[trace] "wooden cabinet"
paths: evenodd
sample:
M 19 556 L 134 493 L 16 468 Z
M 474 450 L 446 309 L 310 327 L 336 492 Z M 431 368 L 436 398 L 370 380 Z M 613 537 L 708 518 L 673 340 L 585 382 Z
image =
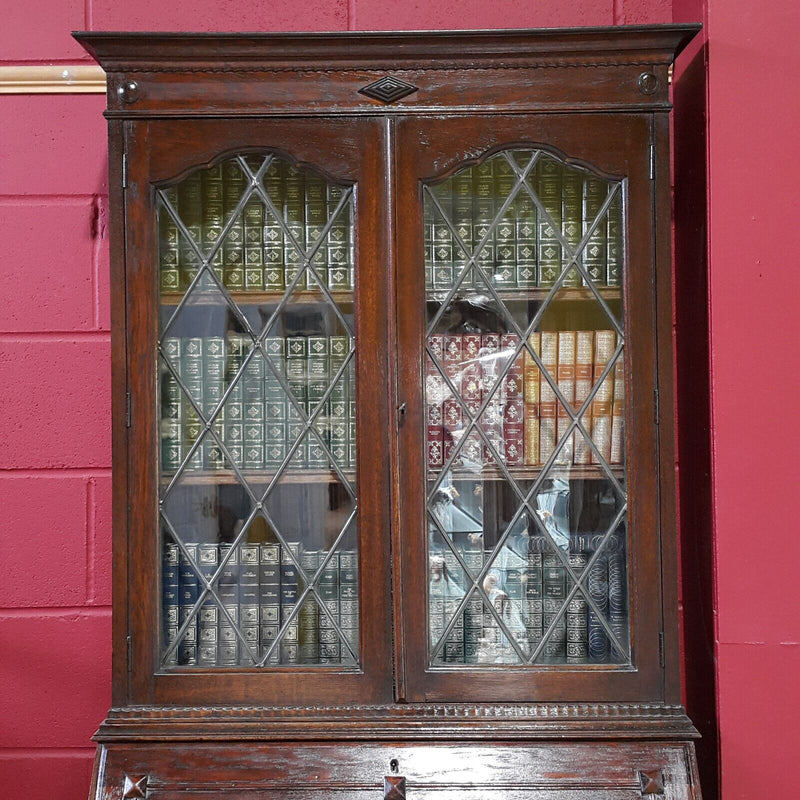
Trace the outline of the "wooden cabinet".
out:
M 345 797 L 699 798 L 691 723 L 680 705 L 674 520 L 668 94 L 669 65 L 697 27 L 660 26 L 618 29 L 390 34 L 79 34 L 77 38 L 107 70 L 112 220 L 114 493 L 114 705 L 97 735 L 96 797 L 326 797 L 335 791 Z

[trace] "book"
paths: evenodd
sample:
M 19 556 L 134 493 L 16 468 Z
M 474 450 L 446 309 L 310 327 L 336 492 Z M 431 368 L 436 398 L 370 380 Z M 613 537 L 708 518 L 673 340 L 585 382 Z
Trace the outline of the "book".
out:
M 329 396 L 327 414 L 329 422 L 331 453 L 335 462 L 343 469 L 349 465 L 350 438 L 348 421 L 350 393 L 352 389 L 352 377 L 353 361 L 341 372 L 350 351 L 350 340 L 348 336 L 329 336 L 329 369 L 331 381 L 335 381 Z
M 492 229 L 495 213 L 494 181 L 493 160 L 487 160 L 472 168 L 473 226 L 473 237 L 476 266 L 473 271 L 475 287 L 480 290 L 491 282 L 494 271 L 495 257 Z
M 551 385 L 545 376 L 541 375 L 540 379 L 539 400 L 539 464 L 546 464 L 554 451 L 556 443 L 557 423 L 557 403 L 555 394 Z M 544 369 L 553 381 L 557 379 L 558 345 L 558 333 L 554 331 L 542 331 L 541 336 L 541 359 Z
M 243 464 L 246 469 L 259 469 L 263 467 L 265 462 L 265 400 L 264 395 L 265 379 L 268 368 L 260 352 L 256 352 L 250 359 L 245 368 L 242 378 L 243 441 L 244 455 Z
M 287 289 L 294 281 L 299 289 L 306 288 L 302 276 L 305 247 L 305 174 L 293 166 L 285 165 L 283 172 L 283 215 L 286 227 L 284 235 L 284 279 Z
M 454 280 L 458 280 L 474 247 L 473 232 L 473 215 L 472 176 L 470 170 L 461 170 L 450 179 L 452 187 L 453 209 L 452 221 L 457 239 L 454 238 Z M 471 266 L 459 285 L 463 289 L 468 289 L 474 286 L 474 273 Z M 460 239 L 461 247 L 457 244 Z
M 608 286 L 619 286 L 621 282 L 622 256 L 623 252 L 622 239 L 622 202 L 621 198 L 622 192 L 620 187 L 616 193 L 608 208 L 606 230 L 606 281 Z
M 587 581 L 588 593 L 601 615 L 606 616 L 608 612 L 608 554 L 604 552 L 598 555 L 594 563 L 590 568 Z M 588 646 L 589 661 L 593 663 L 604 663 L 608 661 L 609 655 L 609 640 L 597 612 L 590 606 L 587 612 Z
M 588 398 L 593 382 L 594 331 L 576 331 L 575 393 L 573 407 L 576 414 Z M 591 451 L 585 438 L 579 429 L 573 433 L 573 460 L 576 465 L 585 465 L 590 463 L 591 457 Z M 591 406 L 584 413 L 580 421 L 588 434 L 591 430 Z
M 558 331 L 557 378 L 558 389 L 568 407 L 574 407 L 575 397 L 575 383 L 577 331 Z M 557 419 L 556 440 L 560 445 L 557 462 L 563 464 L 573 464 L 573 436 L 569 437 L 566 442 L 562 442 L 572 421 L 563 402 L 557 401 Z
M 303 336 L 291 336 L 286 338 L 286 356 L 285 360 L 286 380 L 294 402 L 289 401 L 286 406 L 287 432 L 289 441 L 295 441 L 303 428 L 303 423 L 308 414 L 307 338 Z M 298 445 L 291 460 L 292 467 L 302 468 L 307 465 L 307 445 L 308 437 Z
M 238 551 L 229 543 L 222 541 L 219 545 L 219 553 L 220 573 L 217 585 L 217 593 L 224 611 L 220 614 L 218 634 L 218 666 L 235 666 L 239 664 L 239 640 L 237 632 L 239 613 L 239 590 Z
M 280 661 L 278 648 L 273 649 L 267 658 L 270 647 L 277 636 L 280 625 L 281 591 L 281 568 L 280 545 L 276 543 L 259 543 L 259 657 L 263 659 L 267 657 L 266 664 L 276 664 Z
M 583 173 L 571 166 L 564 166 L 562 172 L 562 209 L 561 230 L 564 239 L 571 252 L 570 256 L 576 256 L 578 247 L 582 238 L 583 182 Z M 576 267 L 571 266 L 561 285 L 565 287 L 580 286 L 582 282 L 581 274 Z
M 433 289 L 446 291 L 452 288 L 454 280 L 454 245 L 452 233 L 447 221 L 452 219 L 453 211 L 453 200 L 450 183 L 446 182 L 433 189 L 432 193 L 426 200 L 430 206 L 430 227 Z
M 592 439 L 601 457 L 608 463 L 611 455 L 611 419 L 614 387 L 614 375 L 612 369 L 597 390 L 592 401 L 592 412 L 591 433 Z M 595 332 L 594 365 L 594 380 L 596 384 L 613 354 L 616 344 L 616 333 L 611 330 L 600 330 Z M 591 457 L 591 463 L 599 463 L 597 456 L 592 452 Z
M 318 593 L 323 606 L 320 610 L 318 623 L 319 627 L 319 664 L 332 664 L 339 663 L 341 659 L 341 645 L 336 628 L 340 623 L 341 613 L 339 590 L 339 553 L 333 553 L 323 569 L 318 586 Z M 327 554 L 320 553 L 320 564 Z
M 282 214 L 284 200 L 283 193 L 284 189 L 281 165 L 277 159 L 272 158 L 264 174 L 264 184 L 265 190 L 271 201 L 273 208 L 265 211 L 263 238 L 264 243 L 265 287 L 266 291 L 282 291 L 285 287 L 284 240 L 284 234 L 278 217 Z
M 340 626 L 345 640 L 354 653 L 358 654 L 359 615 L 358 610 L 358 555 L 356 550 L 342 550 L 339 555 L 339 585 L 340 607 Z M 343 646 L 342 651 L 343 658 L 347 648 Z
M 195 606 L 199 598 L 199 580 L 192 563 L 197 558 L 197 543 L 186 543 L 179 556 L 179 628 L 189 621 L 183 633 L 179 646 L 178 663 L 182 665 L 197 665 L 197 632 L 198 628 Z
M 301 557 L 301 542 L 287 542 L 285 547 L 281 547 L 280 578 L 280 619 L 281 623 L 280 664 L 299 664 L 299 619 L 294 612 L 297 605 L 299 594 L 299 582 L 297 564 Z
M 257 194 L 253 193 L 245 205 L 242 213 L 243 221 L 244 261 L 244 290 L 265 290 L 264 226 L 265 220 L 263 203 Z
M 611 441 L 609 455 L 609 463 L 615 465 L 624 464 L 624 381 L 625 377 L 624 360 L 624 350 L 618 357 L 614 367 L 614 381 L 611 422 Z
M 444 434 L 444 446 L 443 457 L 445 464 L 460 440 L 464 426 L 463 412 L 459 397 L 462 380 L 463 340 L 461 334 L 445 334 L 443 338 L 443 361 L 444 373 L 448 380 L 443 386 L 442 414 Z
M 182 396 L 183 446 L 186 455 L 192 454 L 185 469 L 200 471 L 203 467 L 202 443 L 193 449 L 193 445 L 202 436 L 204 426 L 198 410 L 203 406 L 204 371 L 203 360 L 203 339 L 199 337 L 185 337 L 182 342 L 180 375 L 187 393 Z
M 478 424 L 484 435 L 492 444 L 500 459 L 504 459 L 504 447 L 502 423 L 503 415 L 502 385 L 498 388 L 501 372 L 501 360 L 500 333 L 484 333 L 481 337 L 481 349 L 480 354 L 482 390 L 481 403 L 487 403 Z M 483 463 L 494 464 L 495 459 L 485 442 L 482 447 L 482 456 L 477 454 L 475 460 L 478 465 Z
M 306 364 L 308 415 L 313 415 L 327 390 L 330 382 L 329 367 L 329 340 L 327 336 L 308 336 L 307 341 L 307 359 Z M 308 437 L 306 460 L 309 467 L 324 468 L 328 466 L 329 460 L 322 443 L 328 446 L 330 441 L 330 427 L 327 414 L 321 412 L 316 418 Z
M 202 231 L 202 189 L 201 176 L 197 171 L 186 177 L 178 186 L 178 205 L 179 215 L 189 235 L 189 239 L 181 237 L 179 243 L 180 277 L 180 288 L 185 291 L 192 283 L 197 275 L 201 263 L 197 251 L 201 247 Z
M 203 403 L 203 408 L 206 419 L 214 418 L 212 424 L 214 434 L 207 432 L 202 444 L 204 468 L 212 470 L 224 468 L 224 455 L 219 442 L 224 438 L 224 429 L 225 407 L 222 408 L 214 415 L 222 399 L 225 387 L 226 360 L 226 339 L 221 336 L 206 336 L 202 341 Z
M 299 662 L 303 664 L 317 664 L 319 657 L 319 611 L 317 603 L 313 596 L 309 594 L 301 605 L 298 614 L 298 646 Z M 312 580 L 319 565 L 319 550 L 303 550 L 301 556 L 301 565 L 308 581 Z
M 608 566 L 608 603 L 609 625 L 618 642 L 625 650 L 622 657 L 629 656 L 629 638 L 627 596 L 627 582 L 625 556 L 623 552 L 618 550 L 607 554 Z
M 542 565 L 543 605 L 543 629 L 546 639 L 542 653 L 542 663 L 563 663 L 566 658 L 566 619 L 564 615 L 558 616 L 566 599 L 567 587 L 566 580 L 567 576 L 566 571 L 559 557 L 552 553 L 544 553 Z
M 269 468 L 279 467 L 284 461 L 287 451 L 287 397 L 280 379 L 286 379 L 286 343 L 283 337 L 271 336 L 264 339 L 264 347 L 267 359 L 264 372 L 264 401 L 265 433 L 264 452 L 265 466 Z
M 259 654 L 259 605 L 260 597 L 259 574 L 259 545 L 255 543 L 244 543 L 239 548 L 239 626 L 243 641 L 240 661 L 242 665 L 251 666 L 255 664 Z
M 534 180 L 536 193 L 540 201 L 544 213 L 539 215 L 537 240 L 539 270 L 538 285 L 544 287 L 552 286 L 560 275 L 561 269 L 562 249 L 556 230 L 560 231 L 562 222 L 562 196 L 561 166 L 558 161 L 546 155 L 541 155 L 534 168 L 535 176 Z
M 537 231 L 538 227 L 538 213 L 530 195 L 523 185 L 516 198 L 516 210 L 517 286 L 522 288 L 538 287 Z
M 210 590 L 206 595 L 197 613 L 197 660 L 198 666 L 216 666 L 218 657 L 219 610 Z M 210 584 L 216 572 L 218 564 L 218 547 L 215 543 L 200 543 L 197 547 L 197 564 L 201 579 L 199 586 L 200 591 L 206 589 L 205 584 Z
M 310 173 L 305 176 L 305 247 L 307 254 L 314 250 L 309 262 L 313 269 L 306 269 L 306 288 L 312 289 L 321 284 L 326 286 L 328 282 L 327 263 L 328 259 L 326 242 L 320 240 L 327 220 L 327 200 L 325 182 L 319 177 Z
M 583 264 L 589 277 L 597 286 L 607 285 L 606 262 L 606 219 L 601 219 L 594 225 L 607 194 L 607 182 L 593 175 L 587 175 L 584 181 L 583 208 L 583 232 L 584 236 L 592 230 L 583 251 Z
M 524 350 L 523 365 L 524 416 L 524 461 L 526 465 L 535 465 L 539 464 L 540 438 L 539 405 L 540 401 L 540 370 L 527 348 Z M 539 357 L 541 352 L 541 335 L 538 331 L 530 334 L 528 341 L 531 351 Z
M 526 633 L 526 637 L 533 652 L 539 645 L 543 638 L 543 577 L 542 573 L 543 553 L 530 548 L 531 539 L 529 541 L 529 547 L 526 553 L 526 560 L 522 579 L 525 595 L 522 610 L 522 618 Z
M 180 265 L 180 235 L 178 229 L 165 205 L 167 202 L 177 214 L 178 208 L 178 192 L 176 187 L 168 187 L 161 190 L 159 194 L 158 219 L 159 241 L 159 284 L 161 292 L 172 292 L 177 291 L 181 288 Z
M 440 334 L 433 334 L 428 337 L 427 342 L 429 352 L 426 356 L 426 379 L 425 392 L 426 414 L 426 442 L 427 464 L 430 469 L 438 469 L 443 466 L 444 438 L 443 404 L 444 400 L 444 380 L 431 356 L 442 366 L 444 355 L 444 336 Z
M 244 266 L 244 223 L 242 214 L 234 215 L 245 190 L 246 181 L 238 163 L 233 159 L 224 163 L 222 168 L 223 182 L 223 219 L 232 221 L 223 240 L 220 252 L 221 258 L 213 267 L 218 276 L 220 268 L 222 272 L 222 284 L 231 291 L 241 291 L 245 288 Z
M 588 605 L 585 597 L 579 589 L 568 602 L 566 614 L 566 664 L 585 664 L 588 660 Z M 580 578 L 588 563 L 588 554 L 582 551 L 569 553 L 569 564 L 576 577 Z
M 341 291 L 352 290 L 353 282 L 352 267 L 353 263 L 352 240 L 352 196 L 340 209 L 339 206 L 346 191 L 344 187 L 328 183 L 326 187 L 327 207 L 328 218 L 335 217 L 329 231 L 327 242 L 328 286 L 333 291 Z
M 201 250 L 204 258 L 209 260 L 219 279 L 224 277 L 223 271 L 219 269 L 221 262 L 219 246 L 225 220 L 223 194 L 223 169 L 221 163 L 202 171 L 201 176 L 202 206 L 201 240 Z M 211 285 L 206 274 L 203 281 L 204 285 Z
M 495 263 L 492 278 L 497 290 L 517 287 L 517 271 L 516 267 L 517 253 L 516 228 L 516 197 L 512 197 L 508 205 L 506 202 L 513 192 L 517 181 L 516 174 L 510 164 L 503 156 L 492 159 L 494 178 L 494 195 L 498 213 L 505 207 L 494 228 Z
M 180 567 L 180 551 L 176 544 L 165 542 L 162 560 L 162 589 L 163 651 L 165 652 L 178 636 L 180 612 L 180 583 L 179 579 Z M 166 666 L 178 665 L 178 649 L 176 648 L 164 660 Z
M 500 347 L 507 355 L 507 367 L 503 382 L 503 414 L 502 425 L 505 463 L 510 466 L 524 465 L 524 355 L 516 352 L 520 342 L 517 334 L 501 334 Z

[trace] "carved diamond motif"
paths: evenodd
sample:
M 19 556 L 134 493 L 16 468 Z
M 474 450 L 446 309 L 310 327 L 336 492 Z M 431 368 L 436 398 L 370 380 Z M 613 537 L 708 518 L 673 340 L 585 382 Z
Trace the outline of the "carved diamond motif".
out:
M 411 85 L 391 76 L 385 76 L 361 89 L 360 88 L 359 93 L 388 104 L 394 102 L 415 92 L 418 91 L 418 87 Z
M 639 771 L 639 776 L 642 795 L 660 795 L 664 793 L 663 777 L 661 770 Z
M 145 798 L 148 778 L 144 776 L 140 778 L 132 778 L 126 775 L 125 774 L 123 792 L 123 798 Z

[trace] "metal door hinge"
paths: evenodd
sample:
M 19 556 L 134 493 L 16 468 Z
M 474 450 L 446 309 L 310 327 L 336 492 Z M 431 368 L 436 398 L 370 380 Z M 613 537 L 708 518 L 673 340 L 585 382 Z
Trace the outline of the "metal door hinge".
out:
M 131 393 L 126 391 L 125 417 L 126 421 L 126 426 L 128 429 L 131 425 Z
M 659 663 L 661 668 L 665 668 L 665 655 L 664 636 L 663 632 L 659 632 Z
M 650 143 L 650 151 L 649 176 L 652 181 L 655 177 L 655 147 L 654 143 Z
M 122 155 L 122 189 L 127 188 L 127 154 L 123 152 Z

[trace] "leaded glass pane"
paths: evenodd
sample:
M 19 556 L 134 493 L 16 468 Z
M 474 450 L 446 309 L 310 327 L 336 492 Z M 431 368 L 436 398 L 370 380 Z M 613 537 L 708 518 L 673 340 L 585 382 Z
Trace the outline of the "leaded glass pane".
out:
M 427 317 L 425 375 L 429 580 L 429 661 L 431 665 L 624 665 L 630 662 L 629 640 L 624 413 L 625 362 L 622 299 L 624 180 L 611 180 L 542 149 L 520 148 L 495 154 L 442 180 L 424 185 L 425 267 Z
M 272 154 L 246 154 L 191 173 L 176 185 L 156 189 L 160 307 L 158 404 L 160 412 L 160 510 L 162 541 L 162 667 L 263 668 L 288 665 L 358 667 L 358 576 L 353 297 L 353 190 Z

